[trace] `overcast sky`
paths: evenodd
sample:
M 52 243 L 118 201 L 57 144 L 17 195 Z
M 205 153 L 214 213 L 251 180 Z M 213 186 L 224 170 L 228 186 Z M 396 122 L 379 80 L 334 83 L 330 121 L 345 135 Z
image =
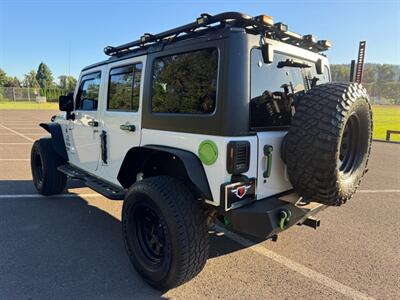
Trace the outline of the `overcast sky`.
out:
M 289 25 L 290 30 L 303 34 L 314 33 L 319 39 L 330 39 L 333 43 L 333 48 L 327 52 L 331 63 L 347 63 L 356 58 L 359 40 L 367 40 L 366 62 L 400 64 L 400 0 L 394 1 L 245 1 L 224 0 L 206 1 L 139 1 L 49 0 L 11 0 L 0 0 L 0 67 L 10 75 L 22 78 L 24 74 L 37 67 L 41 60 L 49 65 L 55 77 L 69 73 L 77 78 L 81 68 L 87 65 L 106 58 L 102 49 L 108 45 L 115 45 L 134 40 L 146 32 L 155 33 L 193 21 L 200 13 L 207 12 L 213 14 L 225 11 L 240 11 L 252 15 L 267 14 L 272 16 L 275 22 L 281 21 Z

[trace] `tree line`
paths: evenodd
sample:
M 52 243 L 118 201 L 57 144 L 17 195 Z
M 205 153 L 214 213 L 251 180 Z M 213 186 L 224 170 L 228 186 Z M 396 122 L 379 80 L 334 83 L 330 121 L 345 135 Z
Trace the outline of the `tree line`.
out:
M 372 101 L 375 103 L 388 104 L 400 104 L 400 65 L 382 64 L 376 64 L 368 63 L 364 65 L 363 78 L 363 84 L 367 89 Z M 350 71 L 350 64 L 335 64 L 337 65 L 330 65 L 332 78 L 333 81 L 340 81 L 344 82 L 349 81 Z
M 28 88 L 36 89 L 41 96 L 45 96 L 49 99 L 58 99 L 58 96 L 62 94 L 74 91 L 77 81 L 73 76 L 64 75 L 58 76 L 58 83 L 55 82 L 52 72 L 48 66 L 45 63 L 41 62 L 36 70 L 32 70 L 26 74 L 25 74 L 23 79 L 21 80 L 16 77 L 8 76 L 5 71 L 0 68 L 0 87 Z

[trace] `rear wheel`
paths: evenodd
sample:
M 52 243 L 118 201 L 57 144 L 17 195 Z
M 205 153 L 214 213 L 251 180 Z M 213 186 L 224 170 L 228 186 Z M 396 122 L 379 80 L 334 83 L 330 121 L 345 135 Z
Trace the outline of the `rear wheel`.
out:
M 34 184 L 38 192 L 43 195 L 48 195 L 59 194 L 65 189 L 67 181 L 66 175 L 56 170 L 58 166 L 65 164 L 65 162 L 53 149 L 51 138 L 42 138 L 42 139 L 35 141 L 31 150 L 31 170 Z
M 301 100 L 297 106 L 291 127 L 288 134 L 286 155 L 288 174 L 292 184 L 299 195 L 307 199 L 329 205 L 341 205 L 352 197 L 365 173 L 370 151 L 372 135 L 372 114 L 366 90 L 360 84 L 352 83 L 329 83 L 317 86 L 309 91 Z
M 193 278 L 204 268 L 208 255 L 208 236 L 205 217 L 201 205 L 192 192 L 183 182 L 170 177 L 160 176 L 145 179 L 136 183 L 130 188 L 124 201 L 122 216 L 122 226 L 123 236 L 128 255 L 135 268 L 148 283 L 159 290 L 167 290 L 182 284 Z

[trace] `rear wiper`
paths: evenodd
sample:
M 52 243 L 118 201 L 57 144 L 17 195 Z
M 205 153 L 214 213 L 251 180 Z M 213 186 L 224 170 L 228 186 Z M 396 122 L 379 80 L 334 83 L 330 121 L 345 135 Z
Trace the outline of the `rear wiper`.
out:
M 287 59 L 284 61 L 279 61 L 277 65 L 277 68 L 289 67 L 306 68 L 310 68 L 311 66 L 311 65 L 304 63 L 296 62 L 292 59 Z

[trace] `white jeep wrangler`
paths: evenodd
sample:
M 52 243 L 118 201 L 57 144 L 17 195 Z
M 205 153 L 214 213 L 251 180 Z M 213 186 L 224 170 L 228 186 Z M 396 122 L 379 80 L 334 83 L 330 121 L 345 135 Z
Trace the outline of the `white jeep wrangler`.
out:
M 320 222 L 312 216 L 327 206 L 339 206 L 351 198 L 365 172 L 371 144 L 372 116 L 367 93 L 361 85 L 354 83 L 331 83 L 327 58 L 322 52 L 330 47 L 329 41 L 316 39 L 312 34 L 303 36 L 289 31 L 287 25 L 273 22 L 269 16 L 252 17 L 239 13 L 230 12 L 214 15 L 202 14 L 195 22 L 158 34 L 144 34 L 139 40 L 123 45 L 103 49 L 110 59 L 84 68 L 74 95 L 60 96 L 60 110 L 66 113 L 53 119 L 51 123 L 41 124 L 52 136 L 34 142 L 31 154 L 33 181 L 40 194 L 49 195 L 63 193 L 68 178 L 80 179 L 90 188 L 111 199 L 123 199 L 122 230 L 128 256 L 137 270 L 152 287 L 165 290 L 187 282 L 201 271 L 208 257 L 208 225 L 218 220 L 238 232 L 260 238 L 274 238 L 280 232 L 297 223 L 317 227 Z

